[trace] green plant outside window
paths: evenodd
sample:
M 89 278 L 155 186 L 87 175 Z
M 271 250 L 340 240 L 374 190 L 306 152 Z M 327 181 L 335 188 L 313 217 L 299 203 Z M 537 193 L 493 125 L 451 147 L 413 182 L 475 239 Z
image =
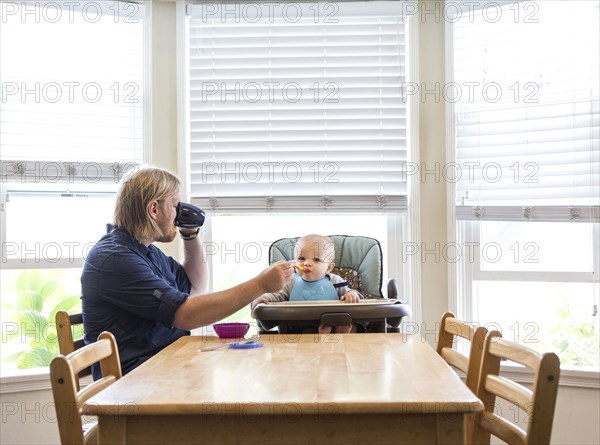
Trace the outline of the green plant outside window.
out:
M 2 292 L 2 318 L 3 322 L 1 359 L 3 369 L 24 369 L 48 366 L 52 359 L 59 353 L 55 316 L 58 311 L 62 310 L 72 313 L 79 312 L 81 308 L 81 302 L 79 294 L 65 291 L 65 285 L 69 280 L 68 270 L 25 270 L 19 272 L 15 280 L 3 281 Z M 82 326 L 76 326 L 74 334 L 74 338 L 80 337 L 83 332 Z

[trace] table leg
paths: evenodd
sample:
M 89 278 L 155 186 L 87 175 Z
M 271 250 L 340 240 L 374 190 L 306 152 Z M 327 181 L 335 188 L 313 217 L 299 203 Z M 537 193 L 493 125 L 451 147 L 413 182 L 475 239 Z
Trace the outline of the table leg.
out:
M 127 418 L 123 416 L 104 415 L 102 416 L 98 416 L 98 443 L 102 444 L 119 445 L 126 445 L 126 432 Z
M 447 413 L 449 414 L 437 414 L 437 445 L 461 445 L 466 443 L 464 423 L 465 424 L 463 413 L 457 413 L 453 414 Z

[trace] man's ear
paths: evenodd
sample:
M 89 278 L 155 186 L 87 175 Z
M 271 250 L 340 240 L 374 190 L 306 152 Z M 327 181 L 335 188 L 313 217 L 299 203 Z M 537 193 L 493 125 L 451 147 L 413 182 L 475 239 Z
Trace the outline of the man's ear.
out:
M 335 263 L 334 262 L 330 262 L 327 269 L 327 273 L 331 272 L 335 266 Z
M 156 220 L 158 213 L 158 208 L 159 204 L 157 200 L 152 200 L 147 206 L 147 213 L 149 217 L 155 220 Z

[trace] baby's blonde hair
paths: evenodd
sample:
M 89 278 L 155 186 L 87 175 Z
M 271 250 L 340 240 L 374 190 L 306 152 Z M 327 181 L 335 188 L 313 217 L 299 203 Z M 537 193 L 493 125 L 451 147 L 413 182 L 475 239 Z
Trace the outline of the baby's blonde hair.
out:
M 300 243 L 308 243 L 312 241 L 319 244 L 322 249 L 320 247 L 318 250 L 323 252 L 322 256 L 324 261 L 330 262 L 334 262 L 335 258 L 335 249 L 333 240 L 330 237 L 317 234 L 309 234 L 303 236 L 299 238 L 296 244 L 296 251 L 298 251 Z

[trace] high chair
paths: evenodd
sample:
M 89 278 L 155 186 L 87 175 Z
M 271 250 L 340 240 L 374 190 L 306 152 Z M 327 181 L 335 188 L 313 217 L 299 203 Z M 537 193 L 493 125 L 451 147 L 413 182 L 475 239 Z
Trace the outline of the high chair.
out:
M 331 271 L 348 281 L 349 287 L 361 293 L 367 299 L 355 304 L 334 301 L 320 302 L 289 302 L 262 304 L 256 306 L 252 312 L 252 316 L 257 319 L 260 329 L 264 332 L 277 327 L 280 333 L 287 333 L 289 324 L 303 322 L 317 324 L 321 323 L 334 326 L 355 323 L 358 332 L 398 332 L 400 323 L 403 317 L 412 315 L 409 305 L 400 301 L 399 285 L 396 279 L 391 277 L 386 284 L 387 296 L 382 293 L 383 277 L 383 258 L 380 244 L 376 239 L 362 236 L 330 235 L 335 247 L 335 268 Z M 278 239 L 269 248 L 269 264 L 282 260 L 289 261 L 295 258 L 294 250 L 299 237 Z

